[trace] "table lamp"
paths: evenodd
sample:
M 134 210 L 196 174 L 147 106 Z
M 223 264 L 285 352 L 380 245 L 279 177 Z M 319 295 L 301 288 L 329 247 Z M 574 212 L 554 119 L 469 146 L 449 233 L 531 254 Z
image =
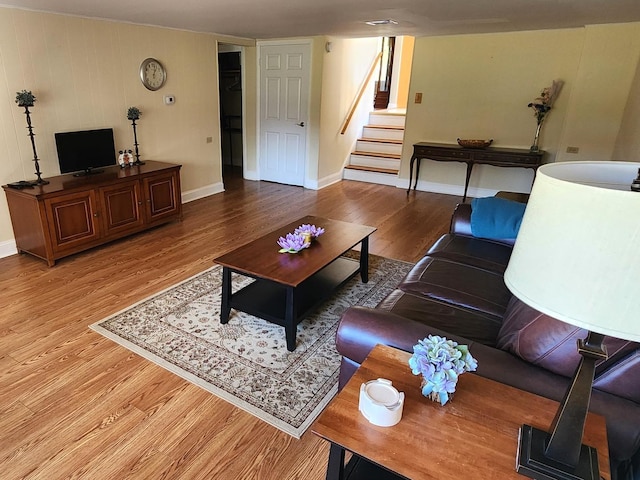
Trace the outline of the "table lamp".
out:
M 505 283 L 514 295 L 528 305 L 545 314 L 588 331 L 587 339 L 578 341 L 578 352 L 583 355 L 548 433 L 524 424 L 520 430 L 516 469 L 520 474 L 536 479 L 600 479 L 596 449 L 581 443 L 588 410 L 596 362 L 607 357 L 602 343 L 605 335 L 640 342 L 640 323 L 638 319 L 640 256 L 640 193 L 630 188 L 639 171 L 640 163 L 609 161 L 599 162 L 563 162 L 544 165 L 538 171 L 508 267 L 505 273 Z

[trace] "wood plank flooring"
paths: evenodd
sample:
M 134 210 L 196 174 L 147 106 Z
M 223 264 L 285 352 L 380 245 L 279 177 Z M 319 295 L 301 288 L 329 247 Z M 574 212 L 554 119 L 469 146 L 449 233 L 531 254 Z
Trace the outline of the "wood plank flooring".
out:
M 308 431 L 299 441 L 87 329 L 89 325 L 211 266 L 214 257 L 308 213 L 378 227 L 370 242 L 371 253 L 413 262 L 448 228 L 450 215 L 461 197 L 406 191 L 395 188 L 346 180 L 319 191 L 265 182 L 252 182 L 232 177 L 225 179 L 226 192 L 185 204 L 183 220 L 58 261 L 53 268 L 26 254 L 0 259 L 0 473 L 1 479 L 223 479 L 324 479 L 329 445 Z

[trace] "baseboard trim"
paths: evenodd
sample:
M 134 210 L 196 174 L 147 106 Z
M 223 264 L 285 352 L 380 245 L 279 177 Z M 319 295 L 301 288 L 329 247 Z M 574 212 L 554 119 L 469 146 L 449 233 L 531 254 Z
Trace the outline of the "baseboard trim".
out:
M 181 198 L 183 204 L 186 203 L 215 194 L 224 192 L 224 184 L 221 182 L 209 185 L 192 190 L 183 192 Z
M 342 175 L 340 171 L 338 173 L 327 176 L 317 181 L 305 183 L 305 188 L 311 188 L 309 189 L 319 190 L 328 186 L 342 181 Z
M 14 255 L 18 253 L 16 243 L 14 239 L 0 242 L 0 258 L 2 258 Z
M 243 178 L 247 180 L 259 181 L 260 179 L 258 173 L 258 171 L 254 170 L 250 170 L 244 169 L 243 172 Z
M 460 185 L 443 184 L 419 180 L 417 186 L 416 190 L 421 191 L 444 194 L 461 197 L 461 201 L 464 193 L 464 186 Z M 494 196 L 499 190 L 474 187 L 469 186 L 467 194 L 467 198 L 474 198 Z M 398 182 L 397 186 L 398 188 L 409 189 L 408 179 L 403 179 Z

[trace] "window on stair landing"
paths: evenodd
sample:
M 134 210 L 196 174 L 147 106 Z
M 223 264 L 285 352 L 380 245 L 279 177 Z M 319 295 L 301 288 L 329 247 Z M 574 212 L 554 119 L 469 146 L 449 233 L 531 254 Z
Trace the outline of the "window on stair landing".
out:
M 382 57 L 380 62 L 380 66 L 375 86 L 374 109 L 385 109 L 388 107 L 390 94 L 392 70 L 395 42 L 395 37 L 382 37 Z

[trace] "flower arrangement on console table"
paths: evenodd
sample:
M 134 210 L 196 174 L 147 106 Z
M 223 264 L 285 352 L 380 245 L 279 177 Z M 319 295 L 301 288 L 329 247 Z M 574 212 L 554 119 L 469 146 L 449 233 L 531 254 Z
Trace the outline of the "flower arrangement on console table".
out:
M 537 123 L 536 131 L 533 143 L 530 149 L 531 152 L 537 152 L 539 149 L 538 145 L 539 137 L 542 125 L 547 114 L 548 114 L 564 83 L 562 80 L 553 80 L 551 86 L 543 89 L 539 97 L 538 97 L 532 102 L 528 104 L 528 108 L 533 108 Z
M 277 242 L 280 247 L 279 253 L 297 253 L 304 249 L 309 247 L 314 239 L 321 235 L 325 232 L 324 228 L 314 226 L 316 225 L 303 224 L 295 229 L 293 233 L 289 233 L 284 237 L 280 237 Z
M 426 338 L 420 341 L 413 347 L 414 353 L 408 362 L 413 374 L 423 376 L 421 384 L 423 395 L 434 401 L 439 401 L 441 405 L 445 405 L 455 392 L 459 374 L 477 370 L 477 362 L 470 353 L 467 345 L 461 345 L 444 337 L 430 335 Z

